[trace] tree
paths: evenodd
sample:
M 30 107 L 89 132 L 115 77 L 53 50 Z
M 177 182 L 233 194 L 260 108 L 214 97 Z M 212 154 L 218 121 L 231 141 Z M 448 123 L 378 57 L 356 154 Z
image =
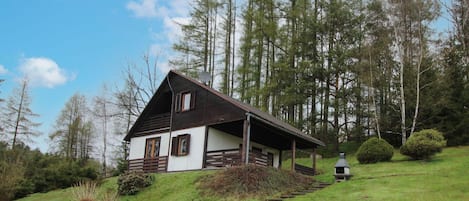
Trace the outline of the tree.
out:
M 400 69 L 399 72 L 399 80 L 401 122 L 401 126 L 402 144 L 405 144 L 407 136 L 407 121 L 412 121 L 410 135 L 415 129 L 419 110 L 421 83 L 420 76 L 432 66 L 422 66 L 422 64 L 432 64 L 423 60 L 429 58 L 428 51 L 428 42 L 431 32 L 429 24 L 437 18 L 439 11 L 438 3 L 431 0 L 414 0 L 412 1 L 390 1 L 391 5 L 391 15 L 395 18 L 393 24 L 395 51 L 395 57 Z M 406 113 L 413 111 L 414 116 L 411 120 L 407 119 Z M 411 107 L 405 103 L 413 103 Z
M 197 77 L 199 72 L 203 71 L 208 72 L 211 76 L 212 82 L 208 83 L 212 88 L 215 72 L 215 63 L 217 52 L 216 53 L 217 35 L 217 26 L 218 9 L 221 5 L 217 0 L 195 0 L 191 13 L 190 11 L 191 20 L 189 24 L 181 24 L 181 30 L 183 35 L 180 41 L 173 45 L 173 49 L 182 54 L 170 61 L 171 65 L 182 71 L 184 73 L 192 77 Z
M 101 129 L 101 133 L 103 149 L 101 155 L 102 153 L 102 172 L 105 178 L 107 175 L 107 158 L 108 132 L 108 124 L 110 123 L 111 119 L 114 115 L 110 106 L 111 106 L 111 102 L 110 98 L 108 94 L 108 90 L 106 85 L 103 85 L 101 92 L 99 96 L 94 97 L 93 101 L 94 105 L 93 115 L 101 122 L 99 122 Z
M 33 122 L 33 118 L 40 116 L 31 111 L 30 105 L 32 101 L 30 95 L 27 79 L 21 80 L 19 88 L 15 89 L 12 94 L 8 99 L 6 107 L 3 109 L 4 121 L 5 129 L 7 133 L 13 136 L 12 143 L 12 149 L 14 149 L 17 141 L 24 137 L 26 139 L 32 136 L 38 135 L 38 132 L 33 129 L 37 127 L 41 124 Z
M 0 125 L 0 134 L 3 133 L 4 127 L 3 129 L 3 125 Z M 5 81 L 2 79 L 0 79 L 0 85 Z M 4 101 L 1 97 L 0 100 L 0 104 L 4 102 Z M 1 95 L 1 90 L 0 93 Z
M 88 115 L 89 110 L 86 104 L 86 97 L 78 93 L 75 93 L 67 102 L 61 112 L 56 122 L 55 131 L 50 136 L 51 140 L 55 141 L 57 144 L 55 151 L 69 159 L 74 160 L 78 159 L 85 160 L 89 158 L 92 147 L 91 140 L 93 136 L 94 130 L 93 124 Z

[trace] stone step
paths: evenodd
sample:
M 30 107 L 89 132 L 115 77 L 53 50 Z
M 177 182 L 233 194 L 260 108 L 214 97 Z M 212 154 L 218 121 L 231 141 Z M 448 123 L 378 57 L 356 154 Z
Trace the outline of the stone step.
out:
M 304 195 L 306 193 L 302 192 L 293 192 L 290 194 L 296 196 L 300 195 Z
M 289 198 L 293 198 L 296 196 L 289 194 L 285 195 L 281 195 L 280 198 L 284 199 Z

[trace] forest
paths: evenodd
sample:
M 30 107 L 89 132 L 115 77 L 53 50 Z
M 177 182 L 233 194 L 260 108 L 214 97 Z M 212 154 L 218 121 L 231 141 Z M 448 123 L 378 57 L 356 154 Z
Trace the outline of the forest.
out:
M 173 46 L 175 53 L 170 60 L 171 67 L 195 78 L 204 71 L 211 75 L 209 86 L 271 114 L 295 126 L 308 134 L 325 142 L 329 151 L 337 151 L 342 142 L 362 142 L 372 136 L 380 136 L 396 147 L 400 147 L 413 132 L 433 128 L 443 132 L 449 146 L 468 145 L 469 140 L 469 3 L 464 0 L 443 1 L 433 0 L 348 0 L 244 0 L 195 0 L 191 2 L 190 24 L 180 24 L 182 35 Z M 31 193 L 69 186 L 84 178 L 93 179 L 119 174 L 125 167 L 127 144 L 114 140 L 123 138 L 156 90 L 163 76 L 151 57 L 145 54 L 140 65 L 128 65 L 126 69 L 115 69 L 122 72 L 122 87 L 115 88 L 103 84 L 100 95 L 92 97 L 76 92 L 63 107 L 49 136 L 51 151 L 46 153 L 30 149 L 27 145 L 31 138 L 38 135 L 37 128 L 40 124 L 35 121 L 38 115 L 31 110 L 31 97 L 27 79 L 18 82 L 18 87 L 4 99 L 0 99 L 1 114 L 0 121 L 0 171 L 2 200 L 21 197 Z M 449 22 L 452 29 L 446 30 L 437 24 L 442 18 Z M 0 77 L 0 93 L 4 93 L 1 86 L 3 81 Z

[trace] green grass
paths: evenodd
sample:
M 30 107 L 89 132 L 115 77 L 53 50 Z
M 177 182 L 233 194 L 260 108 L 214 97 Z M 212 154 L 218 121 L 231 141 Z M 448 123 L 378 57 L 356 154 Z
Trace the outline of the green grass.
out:
M 430 161 L 408 161 L 407 158 L 397 153 L 395 153 L 391 162 L 387 162 L 363 165 L 359 164 L 354 156 L 346 156 L 354 176 L 350 181 L 335 184 L 317 192 L 312 193 L 289 200 L 293 201 L 328 200 L 390 200 L 403 201 L 408 200 L 416 201 L 420 200 L 424 201 L 465 200 L 469 200 L 469 175 L 467 170 L 469 166 L 469 147 L 445 148 L 442 153 L 438 154 Z M 337 158 L 321 160 L 318 164 L 318 168 L 326 171 L 324 174 L 316 176 L 317 180 L 329 182 L 334 181 L 333 174 L 333 166 L 337 160 Z M 306 160 L 299 160 L 303 163 L 310 163 Z
M 403 200 L 421 201 L 469 200 L 469 146 L 444 149 L 442 153 L 438 154 L 430 161 L 410 161 L 396 152 L 391 162 L 363 165 L 359 164 L 353 155 L 348 155 L 347 159 L 351 167 L 351 171 L 354 176 L 350 181 L 334 184 L 320 191 L 297 197 L 288 201 L 333 200 Z M 214 198 L 201 198 L 195 184 L 200 177 L 215 172 L 213 171 L 194 171 L 188 172 L 161 174 L 155 174 L 155 183 L 151 186 L 134 196 L 124 196 L 119 200 L 126 201 L 149 200 L 182 200 L 202 200 L 207 201 L 218 200 Z M 34 194 L 21 200 L 26 201 L 36 201 L 43 200 L 58 201 L 71 200 L 70 189 Z M 324 173 L 315 177 L 316 180 L 333 183 L 333 167 L 338 158 L 318 160 L 317 166 Z M 109 178 L 99 188 L 100 193 L 117 189 L 116 178 Z M 296 163 L 311 166 L 311 159 L 298 159 Z M 284 161 L 284 165 L 287 169 L 290 161 Z

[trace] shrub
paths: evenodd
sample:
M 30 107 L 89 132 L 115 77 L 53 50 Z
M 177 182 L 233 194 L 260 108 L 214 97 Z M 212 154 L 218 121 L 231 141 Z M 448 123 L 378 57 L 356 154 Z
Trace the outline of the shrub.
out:
M 232 167 L 201 178 L 198 182 L 197 188 L 205 195 L 214 195 L 219 198 L 233 198 L 235 200 L 254 196 L 259 197 L 271 195 L 281 192 L 292 192 L 302 190 L 310 187 L 314 180 L 310 177 L 289 171 L 285 170 L 279 170 L 272 167 L 263 167 L 249 164 L 247 165 Z
M 427 159 L 437 153 L 441 152 L 442 148 L 447 145 L 442 133 L 434 129 L 426 129 L 418 132 L 413 133 L 409 138 L 406 143 L 402 146 L 400 150 L 401 154 L 405 155 L 417 160 L 422 159 Z
M 151 185 L 154 179 L 152 175 L 143 173 L 141 172 L 127 172 L 125 173 L 120 175 L 117 182 L 118 184 L 118 191 L 120 195 L 133 195 L 140 191 L 144 188 Z
M 95 201 L 97 196 L 96 186 L 97 188 L 97 186 L 95 182 L 87 181 L 82 181 L 75 185 L 74 185 L 71 191 L 72 191 L 73 199 L 77 201 Z
M 361 164 L 374 163 L 384 161 L 390 161 L 393 155 L 394 151 L 392 145 L 389 144 L 386 140 L 373 137 L 364 142 L 359 148 L 357 152 L 357 159 Z

